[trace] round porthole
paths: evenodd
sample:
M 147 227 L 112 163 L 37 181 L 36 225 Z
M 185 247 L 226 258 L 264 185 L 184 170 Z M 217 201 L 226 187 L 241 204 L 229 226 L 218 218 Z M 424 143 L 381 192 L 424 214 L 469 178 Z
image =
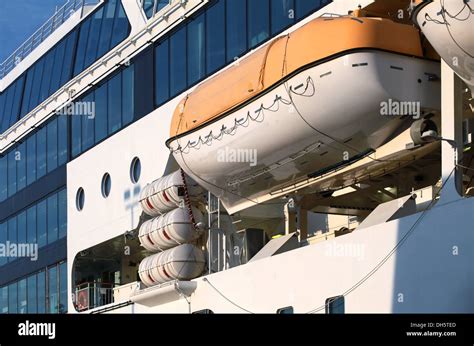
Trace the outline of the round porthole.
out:
M 130 169 L 130 176 L 131 180 L 135 185 L 139 181 L 141 173 L 141 163 L 139 158 L 137 157 L 135 157 L 132 161 Z
M 85 199 L 85 194 L 83 188 L 79 188 L 76 194 L 76 207 L 78 211 L 82 211 L 84 207 Z
M 109 196 L 111 189 L 111 178 L 109 174 L 110 173 L 105 173 L 102 179 L 101 186 L 101 191 L 104 198 L 106 198 Z

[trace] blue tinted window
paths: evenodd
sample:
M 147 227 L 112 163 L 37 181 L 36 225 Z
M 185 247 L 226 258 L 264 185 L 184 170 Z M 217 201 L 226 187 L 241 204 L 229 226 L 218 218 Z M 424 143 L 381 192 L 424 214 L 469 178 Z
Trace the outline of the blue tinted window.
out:
M 53 119 L 47 126 L 47 171 L 50 172 L 58 167 L 58 146 L 57 139 L 58 137 L 57 118 Z
M 54 194 L 47 198 L 47 233 L 48 243 L 52 243 L 58 239 L 58 233 L 59 229 L 58 224 L 58 203 L 57 194 Z
M 11 217 L 7 222 L 8 233 L 7 234 L 7 238 L 10 243 L 16 244 L 17 242 L 17 218 L 15 217 Z M 16 258 L 11 257 L 8 259 L 10 262 L 15 260 Z
M 0 244 L 6 244 L 7 238 L 7 224 L 5 221 L 4 223 L 0 223 Z M 4 256 L 0 256 L 0 266 L 5 265 L 7 262 L 7 258 Z
M 72 153 L 71 153 L 73 157 L 77 156 L 81 151 L 81 143 L 82 139 L 81 134 L 81 130 L 82 126 L 81 121 L 81 116 L 76 115 L 71 117 L 70 116 L 71 122 L 71 137 L 72 135 L 71 142 L 71 149 Z
M 108 89 L 107 84 L 103 84 L 95 90 L 94 94 L 95 102 L 95 110 L 96 114 L 95 119 L 95 141 L 98 142 L 105 138 L 107 135 L 108 128 L 107 127 L 107 107 L 108 101 L 107 103 L 108 97 L 107 99 Z
M 29 111 L 30 111 L 36 107 L 39 103 L 40 90 L 41 86 L 42 76 L 43 72 L 44 58 L 43 58 L 35 64 L 35 70 L 33 84 L 31 92 L 29 105 L 28 110 Z
M 36 208 L 36 206 L 31 206 L 27 211 L 27 239 L 28 243 L 36 243 L 37 241 L 37 236 L 36 231 L 37 227 Z
M 129 24 L 123 8 L 122 5 L 118 5 L 113 28 L 111 43 L 110 48 L 115 47 L 118 43 L 122 41 L 127 37 L 129 29 Z
M 41 247 L 47 244 L 47 202 L 48 201 L 44 200 L 37 204 L 36 212 L 37 220 L 37 234 L 38 246 Z
M 26 143 L 21 143 L 17 148 L 17 189 L 19 190 L 23 189 L 26 185 L 27 182 L 26 175 L 27 156 L 26 151 Z
M 109 134 L 115 132 L 121 128 L 121 74 L 116 74 L 108 83 L 108 130 Z
M 212 73 L 225 64 L 225 46 L 226 48 L 225 39 L 225 1 L 220 1 L 207 10 L 206 26 L 207 25 L 206 31 L 207 53 L 207 73 Z
M 93 15 L 91 19 L 90 30 L 86 52 L 85 63 L 84 62 L 85 67 L 89 66 L 96 60 L 97 56 L 97 51 L 102 21 L 102 17 L 104 12 L 102 8 Z
M 187 84 L 186 69 L 186 28 L 184 27 L 172 34 L 170 38 L 170 92 L 171 96 L 174 96 L 185 89 Z
M 82 152 L 92 147 L 94 143 L 94 114 L 92 114 L 93 97 L 93 93 L 90 93 L 80 101 L 75 103 L 84 105 L 82 106 L 83 112 L 74 116 L 81 118 L 82 126 Z
M 5 103 L 5 92 L 4 92 L 0 94 L 0 129 L 3 133 L 2 122 L 3 124 L 3 119 L 5 115 L 4 113 Z
M 66 43 L 64 56 L 63 65 L 61 73 L 61 80 L 60 85 L 64 85 L 68 81 L 69 81 L 72 76 L 74 56 L 75 54 L 75 48 L 77 37 L 77 30 L 75 30 L 68 35 Z
M 151 18 L 153 14 L 154 6 L 154 1 L 156 0 L 144 0 L 143 4 L 143 8 L 145 13 L 147 17 L 147 18 Z
M 83 22 L 81 26 L 77 47 L 76 53 L 76 57 L 74 69 L 74 75 L 78 75 L 84 68 L 85 51 L 86 51 L 91 20 L 90 18 Z
M 98 57 L 102 56 L 109 50 L 115 13 L 117 2 L 117 0 L 110 0 L 106 5 L 104 11 L 104 16 L 101 28 L 98 49 Z
M 58 297 L 58 285 L 57 268 L 58 267 L 54 266 L 48 269 L 49 292 L 49 300 L 48 298 L 49 304 L 49 313 L 58 313 L 58 307 L 59 309 L 58 302 L 59 304 Z
M 22 314 L 28 313 L 27 312 L 27 286 L 26 279 L 25 279 L 18 281 L 18 312 Z
M 296 14 L 298 19 L 300 19 L 308 15 L 312 12 L 321 7 L 321 3 L 327 4 L 331 1 L 311 0 L 296 0 Z
M 60 166 L 66 163 L 68 159 L 68 136 L 67 121 L 68 119 L 66 115 L 62 115 L 57 118 L 58 126 L 58 165 Z
M 55 92 L 60 88 L 61 84 L 61 74 L 62 70 L 61 67 L 64 66 L 64 56 L 67 39 L 64 39 L 58 44 L 54 50 L 54 67 L 52 71 L 49 94 L 53 94 Z
M 39 103 L 40 103 L 46 99 L 49 95 L 49 90 L 52 72 L 53 72 L 54 60 L 54 50 L 52 50 L 46 55 L 44 59 L 45 59 L 43 70 L 43 75 L 42 79 L 40 92 Z
M 19 118 L 20 111 L 23 91 L 24 77 L 20 77 L 15 83 L 15 95 L 13 101 L 10 120 L 10 126 L 14 124 Z
M 269 0 L 253 0 L 248 2 L 248 38 L 249 48 L 252 48 L 269 38 Z
M 294 0 L 271 0 L 271 18 L 272 34 L 275 34 L 294 23 L 295 13 L 294 4 Z
M 28 138 L 26 142 L 27 144 L 27 185 L 31 184 L 33 182 L 36 180 L 36 135 L 33 135 Z
M 67 266 L 66 262 L 64 262 L 59 265 L 59 281 L 60 285 L 59 289 L 60 293 L 59 302 L 59 313 L 66 313 L 67 311 L 67 304 L 68 306 L 67 299 L 68 296 L 67 291 Z
M 15 90 L 14 85 L 12 85 L 4 92 L 5 96 L 5 104 L 2 122 L 1 127 L 2 127 L 1 132 L 3 132 L 10 127 L 10 117 L 12 109 Z
M 45 273 L 46 272 L 42 271 L 37 274 L 37 312 L 40 313 L 45 313 L 46 311 L 46 288 L 45 277 Z
M 7 177 L 8 167 L 7 162 L 8 164 L 7 158 L 5 155 L 4 157 L 0 157 L 0 201 L 2 201 L 6 199 L 8 195 L 8 182 Z
M 122 71 L 122 86 L 123 90 L 122 97 L 122 105 L 123 125 L 127 125 L 133 121 L 134 113 L 134 66 L 132 65 Z
M 8 293 L 9 303 L 8 310 L 10 314 L 14 313 L 18 313 L 17 293 L 17 284 L 16 282 L 11 284 L 8 287 Z
M 34 275 L 30 275 L 27 279 L 27 295 L 28 297 L 27 312 L 31 314 L 32 313 L 37 313 L 37 293 L 36 288 L 37 290 L 36 274 L 32 274 Z
M 58 237 L 59 239 L 65 237 L 67 232 L 67 191 L 64 189 L 58 193 L 58 214 L 59 230 Z
M 246 3 L 241 0 L 227 0 L 226 7 L 226 24 L 227 40 L 227 61 L 229 62 L 240 56 L 247 48 L 246 26 L 247 20 L 247 16 Z
M 0 288 L 0 313 L 5 314 L 9 313 L 8 312 L 8 286 L 4 286 L 3 288 Z
M 23 98 L 22 101 L 21 111 L 21 115 L 22 117 L 28 113 L 29 109 L 29 104 L 31 91 L 33 83 L 34 73 L 34 67 L 31 67 L 28 71 L 26 81 Z M 1 115 L 1 110 L 0 113 Z
M 37 173 L 37 178 L 39 178 L 45 175 L 47 166 L 46 156 L 46 129 L 47 128 L 43 127 L 36 134 L 36 151 L 37 155 L 36 156 L 37 161 L 36 165 Z
M 188 83 L 193 84 L 204 77 L 206 64 L 205 55 L 206 50 L 205 33 L 205 14 L 202 14 L 187 24 L 188 29 L 187 38 L 188 45 L 187 50 L 188 57 L 187 61 L 188 73 Z
M 27 218 L 26 211 L 24 211 L 17 216 L 17 232 L 18 242 L 19 244 L 23 244 L 27 242 Z
M 9 197 L 16 193 L 17 189 L 16 170 L 16 150 L 13 150 L 9 152 L 8 157 L 8 195 Z
M 169 50 L 168 52 L 169 47 L 168 40 L 165 40 L 158 45 L 155 49 L 155 102 L 158 106 L 168 100 L 169 96 Z

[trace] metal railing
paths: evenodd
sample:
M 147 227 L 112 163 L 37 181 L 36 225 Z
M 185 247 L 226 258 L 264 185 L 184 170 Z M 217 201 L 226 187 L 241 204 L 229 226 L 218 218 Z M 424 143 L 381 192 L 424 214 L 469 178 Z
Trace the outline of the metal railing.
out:
M 85 311 L 90 310 L 95 308 L 113 303 L 113 289 L 114 285 L 110 283 L 87 282 L 76 286 L 74 303 L 78 311 Z
M 62 7 L 57 10 L 53 16 L 49 19 L 34 33 L 0 65 L 0 79 L 4 78 L 5 76 L 37 47 L 41 43 L 48 37 L 68 19 L 79 10 L 82 11 L 85 6 L 97 4 L 101 0 L 68 0 Z

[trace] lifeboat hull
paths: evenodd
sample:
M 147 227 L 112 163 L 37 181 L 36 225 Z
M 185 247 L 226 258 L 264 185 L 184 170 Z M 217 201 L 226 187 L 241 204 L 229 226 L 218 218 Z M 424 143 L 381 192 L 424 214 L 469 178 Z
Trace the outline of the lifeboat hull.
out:
M 470 89 L 474 98 L 474 3 L 470 2 L 465 3 L 463 0 L 434 0 L 429 2 L 422 2 L 414 9 L 413 18 L 433 47 L 446 63 L 460 76 Z
M 348 53 L 305 68 L 241 107 L 179 137 L 171 140 L 168 144 L 179 165 L 199 184 L 220 198 L 230 214 L 259 203 L 259 198 L 278 188 L 296 181 L 321 174 L 328 170 L 358 159 L 383 144 L 401 129 L 407 128 L 412 121 L 426 112 L 440 109 L 440 85 L 433 76 L 440 76 L 440 66 L 437 62 L 376 50 L 367 50 Z M 408 105 L 419 106 L 419 114 L 402 114 L 401 107 L 396 111 L 396 106 Z

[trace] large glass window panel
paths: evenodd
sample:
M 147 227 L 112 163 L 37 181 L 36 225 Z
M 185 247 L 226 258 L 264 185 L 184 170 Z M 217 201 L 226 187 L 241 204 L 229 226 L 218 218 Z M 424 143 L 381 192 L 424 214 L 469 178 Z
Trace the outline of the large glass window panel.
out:
M 129 26 L 128 20 L 122 5 L 119 3 L 117 7 L 113 29 L 112 33 L 112 37 L 111 41 L 110 48 L 114 47 L 126 38 L 128 34 Z
M 12 314 L 18 313 L 18 304 L 17 297 L 18 299 L 17 290 L 17 282 L 14 283 L 10 284 L 8 287 L 8 292 L 9 304 L 8 311 L 11 315 Z
M 60 84 L 61 86 L 71 79 L 72 75 L 75 50 L 77 35 L 78 30 L 74 30 L 67 36 L 64 56 L 61 74 L 61 80 Z
M 2 125 L 4 116 L 5 116 L 4 112 L 5 104 L 5 92 L 4 92 L 0 94 L 0 128 Z
M 18 312 L 22 314 L 28 313 L 27 312 L 27 282 L 26 278 L 21 280 L 18 283 Z
M 188 78 L 188 83 L 189 85 L 193 84 L 205 76 L 205 62 L 206 64 L 205 55 L 206 50 L 205 33 L 205 15 L 204 13 L 189 22 L 187 26 L 188 32 L 187 42 L 188 42 L 187 50 L 188 60 L 187 58 Z
M 30 111 L 36 107 L 39 103 L 39 98 L 40 94 L 41 84 L 43 72 L 44 58 L 40 59 L 35 65 L 35 70 L 33 84 L 31 92 L 29 105 L 28 110 L 29 111 Z
M 132 65 L 122 71 L 122 118 L 124 126 L 132 122 L 134 115 L 134 66 Z
M 81 104 L 83 105 L 83 112 L 80 114 L 74 115 L 81 118 L 82 126 L 82 152 L 90 148 L 94 145 L 94 129 L 95 115 L 88 111 L 93 110 L 92 106 L 94 101 L 94 94 L 90 93 L 81 100 Z
M 121 111 L 121 74 L 119 73 L 112 78 L 108 83 L 108 130 L 109 134 L 113 133 L 121 128 L 121 118 L 122 120 Z
M 30 243 L 36 243 L 37 241 L 37 232 L 36 234 L 37 226 L 36 209 L 36 205 L 34 205 L 27 210 L 27 242 Z
M 147 17 L 147 18 L 151 18 L 153 14 L 154 6 L 154 4 L 155 0 L 144 0 L 143 3 L 143 8 L 145 13 Z
M 60 279 L 60 286 L 59 291 L 60 289 L 59 308 L 59 313 L 66 313 L 68 304 L 67 301 L 68 294 L 67 293 L 67 264 L 68 263 L 64 262 L 59 265 Z
M 325 3 L 329 3 L 329 1 L 313 0 L 296 0 L 296 15 L 298 19 L 300 19 L 308 15 L 312 12 L 319 8 L 321 6 L 321 2 Z
M 100 86 L 95 90 L 94 94 L 95 104 L 95 108 L 96 114 L 94 124 L 95 122 L 95 141 L 96 143 L 100 141 L 106 137 L 108 129 L 107 124 L 107 116 L 108 94 L 108 88 L 107 83 Z
M 226 25 L 227 41 L 227 61 L 229 62 L 234 60 L 241 55 L 247 48 L 247 39 L 246 30 L 247 16 L 246 1 L 238 0 L 226 0 Z
M 51 313 L 58 313 L 59 303 L 58 299 L 59 297 L 57 270 L 57 266 L 53 266 L 48 269 L 48 289 L 49 287 L 48 295 L 48 299 L 49 303 L 48 312 Z
M 171 35 L 170 40 L 170 96 L 174 96 L 181 92 L 185 89 L 187 85 L 186 66 L 186 28 L 185 26 Z
M 155 49 L 155 102 L 157 105 L 161 105 L 169 99 L 169 41 L 165 40 L 158 45 Z
M 253 0 L 248 2 L 248 30 L 249 48 L 252 48 L 269 38 L 269 0 Z
M 276 34 L 284 29 L 294 23 L 295 13 L 294 0 L 270 0 L 271 12 L 271 26 L 272 34 Z
M 8 153 L 8 197 L 9 197 L 15 194 L 17 190 L 16 169 L 16 163 L 17 153 L 16 148 Z
M 22 97 L 23 93 L 24 78 L 22 75 L 22 77 L 18 79 L 15 83 L 15 95 L 13 101 L 10 120 L 10 126 L 14 124 L 19 118 L 21 106 Z
M 27 278 L 27 312 L 31 314 L 33 313 L 37 313 L 37 281 L 36 274 L 33 274 Z
M 37 161 L 36 165 L 37 171 L 37 179 L 45 175 L 46 174 L 47 162 L 47 157 L 46 152 L 47 148 L 46 144 L 47 140 L 46 139 L 46 127 L 42 127 L 36 134 L 36 153 L 37 153 L 36 157 Z
M 48 243 L 52 243 L 58 239 L 58 202 L 57 194 L 54 194 L 47 198 L 47 214 L 48 234 L 47 239 L 48 237 Z
M 31 184 L 32 183 L 36 180 L 36 135 L 33 135 L 28 138 L 26 142 L 27 148 L 27 185 Z
M 24 142 L 19 145 L 18 146 L 16 150 L 17 152 L 16 156 L 17 160 L 17 190 L 19 190 L 23 189 L 26 185 L 26 179 L 27 181 L 26 174 L 27 159 L 26 146 L 26 142 Z
M 0 244 L 6 244 L 7 238 L 7 222 L 2 222 L 4 223 L 0 223 Z M 7 262 L 7 258 L 4 256 L 0 256 L 0 266 L 2 266 L 6 264 Z
M 101 28 L 98 49 L 98 57 L 103 55 L 109 51 L 110 44 L 115 14 L 117 2 L 117 0 L 109 0 L 105 6 L 104 11 L 104 15 Z
M 7 198 L 8 194 L 8 160 L 7 156 L 3 156 L 5 157 L 0 157 L 0 201 L 4 201 Z
M 42 271 L 37 274 L 37 312 L 40 313 L 45 313 L 46 311 L 46 288 L 45 277 L 45 273 L 46 272 Z
M 84 68 L 84 64 L 85 54 L 87 46 L 88 38 L 90 27 L 91 20 L 90 18 L 85 21 L 81 25 L 79 37 L 77 46 L 75 63 L 74 70 L 74 76 L 78 75 Z
M 103 7 L 99 10 L 92 16 L 91 21 L 87 47 L 84 66 L 86 67 L 91 65 L 95 61 L 97 57 L 97 51 L 101 28 L 103 14 L 105 9 Z
M 38 247 L 46 246 L 47 242 L 47 202 L 48 201 L 44 200 L 37 204 L 36 212 L 37 220 L 37 235 Z
M 55 92 L 60 88 L 61 84 L 61 76 L 62 68 L 64 61 L 64 56 L 67 38 L 59 43 L 54 50 L 54 66 L 52 72 L 50 85 L 49 96 Z
M 17 217 L 17 241 L 19 244 L 23 244 L 27 243 L 27 218 L 26 211 L 21 212 Z
M 7 240 L 12 244 L 17 244 L 17 218 L 15 217 L 11 217 L 7 222 L 8 233 L 7 234 Z M 11 257 L 9 257 L 8 260 L 10 262 L 15 260 L 17 258 Z
M 70 117 L 71 121 L 71 146 L 72 156 L 74 157 L 80 154 L 81 153 L 82 143 L 81 145 L 82 139 L 81 133 L 82 131 L 81 116 L 74 114 L 74 115 Z
M 47 124 L 47 171 L 50 172 L 58 167 L 58 144 L 57 142 L 58 136 L 57 117 Z
M 214 72 L 225 64 L 225 45 L 226 47 L 225 38 L 225 1 L 218 1 L 216 4 L 208 9 L 206 15 L 206 41 L 207 53 L 206 57 L 207 65 L 207 74 Z
M 5 314 L 9 313 L 8 312 L 8 286 L 3 286 L 5 287 L 0 288 L 0 313 Z
M 10 127 L 10 119 L 15 91 L 14 85 L 13 85 L 4 91 L 5 103 L 2 122 L 1 127 L 1 132 L 3 132 Z
M 58 238 L 60 239 L 66 236 L 67 232 L 67 193 L 66 189 L 62 190 L 58 193 L 58 215 L 59 227 Z
M 51 51 L 46 55 L 43 70 L 43 75 L 40 92 L 39 103 L 40 103 L 46 99 L 49 95 L 50 86 L 52 71 L 53 73 L 54 62 L 54 58 L 55 56 L 54 51 Z
M 66 163 L 68 159 L 68 130 L 67 125 L 68 117 L 65 115 L 61 115 L 57 118 L 58 126 L 58 167 Z
M 28 113 L 29 109 L 29 104 L 34 75 L 34 66 L 33 66 L 29 68 L 27 75 L 25 87 L 22 101 L 21 110 L 21 115 L 22 117 Z

